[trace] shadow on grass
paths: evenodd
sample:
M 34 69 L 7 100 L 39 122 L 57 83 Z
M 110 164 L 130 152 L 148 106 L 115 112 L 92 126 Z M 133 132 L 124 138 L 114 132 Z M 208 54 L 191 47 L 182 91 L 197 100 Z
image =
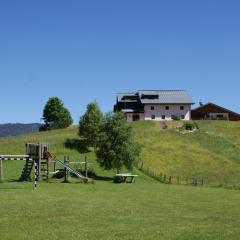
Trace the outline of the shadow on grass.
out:
M 101 176 L 96 176 L 95 175 L 94 180 L 101 181 L 107 181 L 105 182 L 113 181 L 113 177 Z
M 103 181 L 108 182 L 113 181 L 113 177 L 104 176 L 100 176 L 96 175 L 96 173 L 94 171 L 90 170 L 88 172 L 88 177 L 91 178 L 92 178 L 97 181 Z M 81 176 L 85 176 L 85 171 L 82 171 L 81 169 L 77 169 L 79 170 L 75 170 L 77 171 L 81 174 L 83 175 Z M 73 174 L 72 173 L 71 177 L 76 178 L 78 178 Z
M 80 153 L 87 153 L 91 152 L 87 147 L 86 143 L 84 139 L 67 139 L 65 142 L 65 147 L 72 150 L 76 150 Z
M 14 179 L 8 179 L 10 180 L 5 180 L 0 182 L 0 191 L 3 190 L 19 190 L 28 189 L 28 187 L 25 187 L 30 185 L 26 185 L 24 184 L 26 183 L 30 183 L 30 184 L 33 182 L 29 181 L 21 181 Z M 24 185 L 22 185 L 23 183 Z M 15 185 L 12 185 L 13 184 Z
M 1 182 L 0 180 L 0 183 L 14 183 L 23 182 L 18 180 L 20 179 L 6 179 L 8 180 L 4 179 L 5 180 Z

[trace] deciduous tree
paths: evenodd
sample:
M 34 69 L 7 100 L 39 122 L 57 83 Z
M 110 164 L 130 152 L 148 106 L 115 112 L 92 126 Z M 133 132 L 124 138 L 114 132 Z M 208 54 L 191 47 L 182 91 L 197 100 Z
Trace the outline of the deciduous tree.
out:
M 134 142 L 132 130 L 128 123 L 126 122 L 124 114 L 120 112 L 115 113 L 110 113 L 106 115 L 105 119 L 105 123 L 101 134 L 101 138 L 99 142 L 98 141 L 98 146 L 96 152 L 97 160 L 102 168 L 107 169 L 116 169 L 118 173 L 124 165 L 128 170 L 132 168 L 135 161 L 139 156 L 140 151 L 140 147 Z

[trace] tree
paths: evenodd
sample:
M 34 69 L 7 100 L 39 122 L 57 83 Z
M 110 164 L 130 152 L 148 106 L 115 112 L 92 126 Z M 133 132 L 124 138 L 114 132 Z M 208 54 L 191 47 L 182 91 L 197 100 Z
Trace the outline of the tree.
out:
M 87 107 L 86 113 L 80 118 L 79 125 L 79 136 L 84 138 L 87 146 L 91 146 L 95 149 L 99 140 L 100 134 L 103 124 L 103 115 L 97 103 L 93 102 L 95 103 L 89 103 Z
M 51 97 L 46 104 L 43 111 L 43 119 L 45 123 L 45 125 L 40 129 L 43 130 L 48 130 L 61 128 L 65 128 L 71 125 L 73 121 L 70 112 L 64 106 L 62 101 L 57 97 Z
M 97 159 L 98 163 L 99 161 L 100 166 L 107 170 L 112 169 L 116 169 L 118 173 L 120 169 L 124 166 L 128 169 L 132 169 L 133 164 L 138 157 L 140 152 L 140 147 L 134 142 L 133 138 L 132 129 L 126 121 L 123 112 L 118 112 L 116 113 L 111 113 L 107 114 L 105 118 L 105 122 L 103 130 L 101 134 L 101 141 L 98 142 L 98 146 L 96 151 Z

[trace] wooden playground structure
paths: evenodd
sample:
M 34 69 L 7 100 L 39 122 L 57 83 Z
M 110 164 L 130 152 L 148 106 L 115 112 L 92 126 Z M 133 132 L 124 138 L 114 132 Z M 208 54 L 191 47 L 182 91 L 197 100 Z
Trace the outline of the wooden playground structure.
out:
M 45 143 L 26 143 L 26 155 L 0 155 L 0 182 L 3 182 L 3 162 L 6 161 L 25 161 L 25 162 L 19 181 L 31 181 L 31 173 L 34 168 L 34 185 L 36 189 L 36 182 L 40 180 L 44 180 L 49 181 L 50 176 L 54 176 L 61 171 L 64 177 L 64 182 L 68 182 L 69 173 L 76 176 L 80 181 L 85 183 L 92 182 L 92 179 L 88 177 L 88 163 L 86 158 L 84 162 L 69 162 L 69 157 L 65 156 L 63 161 L 58 159 L 50 153 L 49 144 Z M 85 176 L 71 167 L 69 163 L 75 163 L 84 164 L 85 168 Z M 57 164 L 62 166 L 62 169 L 57 169 Z

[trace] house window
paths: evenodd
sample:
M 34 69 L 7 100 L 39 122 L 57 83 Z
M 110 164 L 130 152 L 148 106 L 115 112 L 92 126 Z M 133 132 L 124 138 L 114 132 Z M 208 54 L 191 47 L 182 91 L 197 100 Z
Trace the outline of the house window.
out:
M 180 106 L 180 110 L 184 110 L 184 106 Z
M 216 117 L 219 118 L 224 118 L 224 115 L 222 114 L 217 114 Z
M 185 116 L 183 115 L 181 115 L 181 119 L 185 119 Z
M 154 110 L 154 106 L 151 106 L 151 110 Z
M 175 117 L 175 115 L 171 115 L 171 119 L 174 119 Z
M 165 119 L 166 118 L 165 115 L 162 115 L 162 119 Z
M 165 110 L 169 110 L 169 106 L 165 106 Z
M 154 120 L 155 119 L 155 115 L 151 115 L 151 119 Z

